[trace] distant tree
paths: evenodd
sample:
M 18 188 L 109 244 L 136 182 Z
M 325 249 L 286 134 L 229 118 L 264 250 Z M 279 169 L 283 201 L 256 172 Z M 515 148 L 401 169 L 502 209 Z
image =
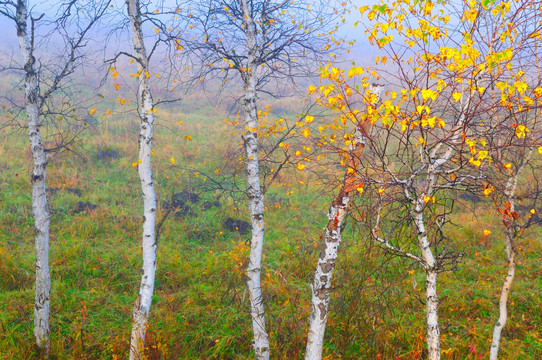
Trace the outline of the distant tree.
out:
M 42 355 L 48 356 L 50 350 L 49 327 L 49 317 L 51 282 L 49 266 L 49 238 L 50 212 L 46 192 L 46 178 L 47 162 L 46 151 L 40 131 L 45 122 L 52 118 L 56 120 L 73 115 L 71 109 L 67 110 L 53 101 L 54 95 L 61 91 L 64 82 L 82 62 L 91 30 L 105 13 L 110 1 L 73 1 L 59 2 L 56 7 L 57 16 L 52 18 L 36 11 L 29 1 L 20 0 L 14 1 L 0 1 L 0 14 L 12 20 L 15 24 L 21 52 L 22 65 L 3 64 L 4 69 L 20 72 L 23 76 L 24 91 L 24 105 L 19 105 L 15 98 L 7 99 L 15 106 L 24 108 L 27 120 L 28 133 L 33 162 L 33 168 L 31 177 L 32 187 L 32 212 L 34 220 L 36 257 L 36 269 L 34 319 L 34 335 L 37 347 Z M 55 53 L 45 47 L 48 41 L 55 41 L 53 33 L 60 36 L 66 47 Z M 43 24 L 44 30 L 42 34 L 35 34 L 39 24 Z M 54 9 L 48 9 L 50 13 L 55 13 Z
M 182 14 L 181 21 L 188 18 L 189 22 L 174 26 L 171 33 L 179 51 L 189 55 L 195 65 L 195 79 L 202 82 L 213 77 L 222 79 L 222 86 L 229 80 L 241 79 L 244 94 L 242 106 L 247 130 L 242 133 L 246 157 L 247 185 L 246 194 L 248 198 L 252 227 L 251 249 L 247 269 L 247 284 L 250 297 L 254 337 L 254 348 L 257 359 L 269 359 L 269 338 L 265 323 L 263 298 L 260 280 L 264 234 L 264 195 L 262 191 L 260 162 L 261 140 L 258 135 L 259 127 L 258 94 L 264 93 L 274 96 L 286 95 L 278 86 L 283 82 L 295 87 L 296 81 L 311 75 L 321 59 L 335 42 L 329 36 L 341 10 L 339 4 L 334 8 L 335 2 L 317 1 L 236 0 L 232 1 L 200 1 L 178 2 L 177 12 Z M 169 26 L 165 25 L 161 27 L 166 33 Z

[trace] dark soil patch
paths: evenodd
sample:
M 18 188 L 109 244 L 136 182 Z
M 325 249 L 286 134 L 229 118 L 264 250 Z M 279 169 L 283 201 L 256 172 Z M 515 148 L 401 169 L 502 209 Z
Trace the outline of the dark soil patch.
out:
M 244 235 L 248 233 L 251 227 L 250 223 L 246 221 L 237 219 L 228 218 L 224 223 L 225 228 L 229 230 L 230 231 L 237 231 L 242 235 Z
M 87 202 L 78 202 L 72 209 L 73 212 L 75 213 L 79 213 L 89 211 L 95 211 L 100 208 L 99 207 L 98 205 Z
M 82 196 L 82 191 L 78 189 L 74 188 L 47 188 L 46 190 L 47 194 L 51 195 L 52 196 L 56 195 L 59 192 L 65 192 L 70 193 L 79 197 Z
M 187 202 L 196 203 L 200 202 L 200 196 L 187 190 L 182 191 L 173 195 L 173 199 L 176 201 L 180 201 Z
M 120 155 L 118 151 L 108 148 L 103 148 L 102 150 L 98 151 L 97 156 L 98 159 L 104 162 L 109 162 L 112 160 L 120 158 Z
M 177 199 L 174 197 L 170 203 L 170 201 L 166 201 L 162 203 L 162 207 L 165 211 L 169 211 L 170 207 L 172 212 L 175 217 L 179 218 L 186 215 L 190 213 L 190 208 L 183 200 L 179 199 Z
M 519 204 L 515 206 L 515 211 L 520 214 L 520 216 L 524 223 L 527 223 L 531 217 L 532 217 L 530 225 L 538 225 L 542 224 L 542 218 L 538 215 L 542 213 L 542 208 L 535 208 L 535 214 L 532 214 L 531 211 L 534 208 L 531 206 Z
M 460 199 L 474 203 L 479 203 L 483 201 L 480 197 L 474 194 L 470 193 L 463 193 L 459 195 L 459 199 Z
M 204 210 L 208 210 L 212 208 L 212 207 L 221 208 L 221 203 L 218 201 L 213 201 L 211 202 L 204 202 L 203 204 L 203 208 Z

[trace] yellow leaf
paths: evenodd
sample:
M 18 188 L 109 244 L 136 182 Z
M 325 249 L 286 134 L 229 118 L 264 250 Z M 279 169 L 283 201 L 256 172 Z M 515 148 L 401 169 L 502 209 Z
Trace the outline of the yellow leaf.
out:
M 526 126 L 519 124 L 521 125 L 517 125 L 515 129 L 516 133 L 516 135 L 519 139 L 524 138 L 526 137 L 526 133 L 529 133 L 530 131 Z
M 483 232 L 484 238 L 487 238 L 490 234 L 491 236 L 491 231 L 486 229 L 484 229 Z
M 430 98 L 434 101 L 436 98 L 438 94 L 438 93 L 430 89 L 422 89 L 421 91 L 422 99 L 425 101 Z
M 305 169 L 305 165 L 301 163 L 298 163 L 297 165 L 297 169 L 301 171 L 303 171 Z
M 172 156 L 170 159 L 171 164 L 174 165 L 175 164 L 175 160 Z
M 457 102 L 461 99 L 462 95 L 462 93 L 460 93 L 456 92 L 452 94 L 452 96 L 455 102 Z
M 89 111 L 90 116 L 93 116 L 96 112 L 96 108 L 95 110 L 94 108 Z
M 359 11 L 362 17 L 363 17 L 364 12 L 368 10 L 369 6 L 367 5 L 365 6 L 363 6 L 359 8 Z
M 492 185 L 488 185 L 484 188 L 483 192 L 485 197 L 487 198 L 489 195 L 490 194 L 494 191 L 494 187 Z
M 363 74 L 364 72 L 363 68 L 359 67 L 352 67 L 348 72 L 348 78 L 350 78 L 354 76 Z
M 476 166 L 476 167 L 480 167 L 481 165 L 481 161 L 479 160 L 475 160 L 472 156 L 469 161 L 469 163 L 470 163 Z

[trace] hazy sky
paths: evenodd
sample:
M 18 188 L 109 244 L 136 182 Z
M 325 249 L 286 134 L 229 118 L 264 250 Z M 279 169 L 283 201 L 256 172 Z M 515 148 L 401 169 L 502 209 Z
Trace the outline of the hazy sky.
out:
M 347 14 L 345 24 L 340 27 L 338 34 L 345 39 L 350 41 L 355 40 L 356 44 L 351 52 L 354 58 L 357 58 L 359 62 L 365 62 L 375 57 L 378 53 L 378 49 L 369 44 L 364 33 L 364 28 L 359 11 L 355 8 L 352 8 L 351 12 Z M 0 58 L 12 55 L 10 53 L 18 54 L 18 44 L 14 22 L 0 15 L 0 29 L 2 36 L 2 40 L 0 43 L 0 50 L 3 54 Z M 51 0 L 47 1 L 30 1 L 31 4 L 34 4 L 34 12 L 46 11 L 52 16 L 58 7 L 50 7 L 59 1 L 57 0 Z M 354 3 L 357 7 L 376 3 L 376 1 L 362 0 L 356 0 Z M 120 0 L 114 0 L 115 7 L 124 10 L 124 1 Z M 361 21 L 357 28 L 353 27 L 356 21 Z M 174 3 L 174 0 L 166 0 L 165 3 L 169 2 Z M 159 0 L 154 3 L 163 3 L 163 1 Z

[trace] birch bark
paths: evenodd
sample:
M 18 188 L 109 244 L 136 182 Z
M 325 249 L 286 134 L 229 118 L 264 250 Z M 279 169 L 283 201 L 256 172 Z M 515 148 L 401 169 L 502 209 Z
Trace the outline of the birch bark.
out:
M 516 266 L 515 261 L 517 253 L 514 241 L 516 236 L 516 230 L 514 227 L 514 219 L 511 219 L 509 226 L 507 227 L 505 236 L 506 242 L 506 250 L 508 262 L 507 276 L 505 277 L 499 301 L 499 317 L 497 322 L 494 327 L 492 339 L 492 343 L 490 349 L 490 360 L 497 360 L 501 338 L 502 331 L 507 321 L 508 316 L 507 309 L 507 302 L 511 287 L 515 277 Z M 509 212 L 515 212 L 515 196 L 518 179 L 524 168 L 531 158 L 532 149 L 523 160 L 521 164 L 513 175 L 508 179 L 505 190 L 505 195 L 510 207 Z
M 358 168 L 360 156 L 365 147 L 365 141 L 359 128 L 355 134 L 355 142 L 354 147 L 350 152 L 350 159 L 341 190 L 335 201 L 331 205 L 328 214 L 328 222 L 325 229 L 324 240 L 324 246 L 320 254 L 315 272 L 313 283 L 311 286 L 312 295 L 311 302 L 311 314 L 309 318 L 309 326 L 306 349 L 305 360 L 318 360 L 322 358 L 322 353 L 325 331 L 328 315 L 328 310 L 332 286 L 331 282 L 336 259 L 341 241 L 341 227 L 348 213 L 349 204 L 353 193 L 356 187 L 356 169 Z
M 137 58 L 139 74 L 138 101 L 138 111 L 140 119 L 139 149 L 138 172 L 142 189 L 144 209 L 143 219 L 142 244 L 143 264 L 139 295 L 134 304 L 132 329 L 130 349 L 130 360 L 138 360 L 143 358 L 147 323 L 153 294 L 156 269 L 156 253 L 157 245 L 155 239 L 156 209 L 157 205 L 151 166 L 151 156 L 154 120 L 153 116 L 154 106 L 149 85 L 148 59 L 144 44 L 139 0 L 127 0 L 128 13 L 131 26 L 133 47 Z
M 430 247 L 425 228 L 423 217 L 423 210 L 425 203 L 421 195 L 417 200 L 415 206 L 414 216 L 416 227 L 418 234 L 418 245 L 421 251 L 422 257 L 425 263 L 426 275 L 426 312 L 427 334 L 428 360 L 439 360 L 441 355 L 440 346 L 440 333 L 438 321 L 438 309 L 439 301 L 437 293 L 437 264 Z
M 34 219 L 36 262 L 35 297 L 34 312 L 34 335 L 36 344 L 41 354 L 47 358 L 50 350 L 49 327 L 49 316 L 51 280 L 49 266 L 49 237 L 50 213 L 46 193 L 46 170 L 47 166 L 46 155 L 40 131 L 39 88 L 33 53 L 33 33 L 28 34 L 28 14 L 25 0 L 18 0 L 16 6 L 16 12 L 17 34 L 24 64 L 25 78 L 25 107 L 28 118 L 29 138 L 33 161 L 33 169 L 31 178 L 32 186 L 32 211 Z
M 490 349 L 490 360 L 497 360 L 499 349 L 502 331 L 506 323 L 508 317 L 507 310 L 507 303 L 509 294 L 515 275 L 515 264 L 516 252 L 514 242 L 513 229 L 507 229 L 506 234 L 506 249 L 508 260 L 508 268 L 507 275 L 503 284 L 502 290 L 499 302 L 499 317 L 497 322 L 494 327 L 492 341 Z
M 244 17 L 244 21 L 248 50 L 248 67 L 243 77 L 245 88 L 244 107 L 246 124 L 248 129 L 244 142 L 247 159 L 247 194 L 249 202 L 252 229 L 251 246 L 247 270 L 247 285 L 251 306 L 251 310 L 254 338 L 255 359 L 268 360 L 270 355 L 268 334 L 266 330 L 264 307 L 261 285 L 261 264 L 264 235 L 264 197 L 261 190 L 258 153 L 259 147 L 258 135 L 256 131 L 258 127 L 257 99 L 256 84 L 258 67 L 256 63 L 256 54 L 258 50 L 257 37 L 251 6 L 246 0 L 239 0 Z

